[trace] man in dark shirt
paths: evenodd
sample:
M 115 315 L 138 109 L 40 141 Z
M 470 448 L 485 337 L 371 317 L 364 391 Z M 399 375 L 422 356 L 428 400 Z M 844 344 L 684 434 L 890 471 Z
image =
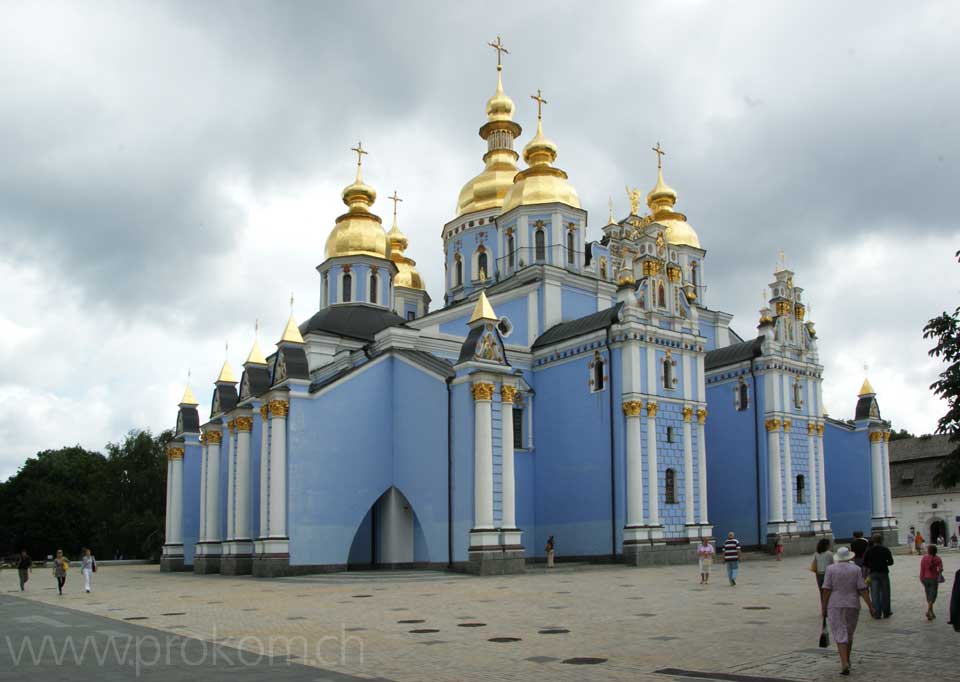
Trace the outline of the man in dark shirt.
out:
M 889 549 L 882 545 L 882 536 L 878 534 L 872 537 L 872 545 L 866 552 L 864 556 L 864 566 L 869 573 L 871 598 L 874 605 L 877 618 L 884 617 L 888 618 L 892 616 L 889 572 L 889 568 L 894 562 L 893 557 Z
M 25 585 L 28 581 L 32 565 L 32 560 L 24 548 L 22 549 L 17 566 L 18 570 L 20 586 L 21 591 L 25 591 Z
M 863 536 L 863 531 L 854 531 L 852 541 L 850 547 L 854 554 L 854 562 L 863 572 L 866 578 L 866 572 L 864 569 L 864 557 L 869 547 L 869 543 Z

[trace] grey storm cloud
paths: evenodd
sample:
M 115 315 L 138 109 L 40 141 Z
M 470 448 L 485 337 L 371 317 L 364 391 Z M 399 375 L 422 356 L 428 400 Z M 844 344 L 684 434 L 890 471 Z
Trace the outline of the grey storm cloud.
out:
M 823 259 L 838 248 L 855 260 L 872 238 L 934 245 L 929 264 L 882 300 L 863 288 L 837 304 L 822 338 L 843 345 L 892 333 L 880 316 L 909 307 L 912 340 L 924 320 L 955 304 L 958 275 L 949 259 L 959 230 L 952 216 L 960 149 L 959 13 L 951 3 L 741 3 L 685 2 L 413 3 L 127 2 L 9 3 L 0 33 L 0 265 L 34 269 L 56 285 L 38 307 L 66 305 L 91 331 L 53 342 L 0 346 L 0 357 L 85 356 L 99 329 L 120 327 L 145 357 L 163 353 L 165 332 L 206 355 L 268 307 L 276 315 L 293 287 L 304 302 L 316 300 L 315 266 L 335 216 L 342 211 L 337 189 L 318 197 L 309 235 L 295 239 L 281 223 L 267 229 L 280 246 L 262 255 L 243 236 L 251 216 L 225 187 L 241 184 L 257 199 L 345 186 L 353 170 L 349 148 L 360 138 L 371 151 L 364 174 L 385 198 L 395 187 L 405 196 L 401 220 L 436 307 L 443 303 L 440 229 L 452 217 L 459 187 L 481 169 L 483 108 L 495 85 L 495 53 L 485 45 L 499 33 L 512 53 L 505 57 L 504 86 L 515 102 L 524 144 L 535 127 L 536 106 L 527 96 L 541 87 L 547 99 L 543 124 L 590 215 L 590 237 L 599 237 L 611 195 L 619 217 L 627 211 L 624 184 L 647 190 L 657 178 L 651 146 L 659 140 L 667 150 L 664 172 L 708 253 L 709 304 L 736 314 L 734 329 L 747 336 L 780 248 L 813 301 L 840 286 L 843 261 L 830 271 Z M 169 414 L 128 394 L 143 368 L 117 364 L 135 360 L 102 356 L 67 386 L 48 376 L 40 382 L 56 397 L 82 401 L 76 386 L 116 381 L 110 401 L 136 405 L 137 412 L 102 417 L 107 423 L 162 427 Z M 11 325 L 32 330 L 23 313 L 7 305 Z M 43 338 L 43 329 L 21 332 L 24 339 Z M 18 298 L 17 282 L 7 282 L 6 295 Z M 375 206 L 386 217 L 386 200 Z

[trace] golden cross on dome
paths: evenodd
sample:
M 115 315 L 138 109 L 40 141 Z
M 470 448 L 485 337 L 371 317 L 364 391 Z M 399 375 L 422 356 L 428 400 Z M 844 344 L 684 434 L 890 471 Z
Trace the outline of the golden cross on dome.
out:
M 394 211 L 393 209 L 394 220 L 396 223 L 397 212 L 397 208 L 398 202 L 404 201 L 398 195 L 395 189 L 392 196 L 386 197 L 394 202 Z
M 362 156 L 369 153 L 362 148 L 362 142 L 358 141 L 357 146 L 352 148 L 350 150 L 358 154 L 358 174 L 360 168 L 362 164 Z
M 662 156 L 666 154 L 666 153 L 662 148 L 659 141 L 658 141 L 655 147 L 650 148 L 657 154 L 658 170 L 662 169 Z
M 497 50 L 498 60 L 497 68 L 499 72 L 502 70 L 502 66 L 501 61 L 502 54 L 510 54 L 509 50 L 503 46 L 501 37 L 498 33 L 497 37 L 496 42 L 488 42 L 488 45 L 496 50 Z
M 536 96 L 532 95 L 530 97 L 538 103 L 538 120 L 542 120 L 542 105 L 549 103 L 542 96 L 541 90 L 538 88 Z

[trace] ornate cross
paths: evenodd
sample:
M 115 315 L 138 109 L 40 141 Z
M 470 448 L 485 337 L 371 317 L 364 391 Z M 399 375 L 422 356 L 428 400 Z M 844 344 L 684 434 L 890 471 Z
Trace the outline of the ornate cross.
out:
M 542 96 L 541 90 L 538 88 L 537 94 L 535 96 L 531 94 L 530 98 L 538 102 L 538 120 L 542 120 L 542 105 L 549 103 Z
M 362 142 L 358 141 L 357 146 L 350 150 L 358 154 L 358 171 L 362 164 L 362 156 L 368 154 L 368 151 L 363 150 L 362 146 Z
M 652 147 L 652 151 L 654 151 L 657 155 L 658 170 L 662 168 L 662 156 L 666 154 L 663 150 L 658 140 L 656 147 Z
M 404 201 L 400 198 L 395 190 L 392 196 L 386 197 L 394 202 L 394 211 L 393 209 L 394 220 L 396 223 L 397 212 L 397 208 L 398 202 Z
M 294 299 L 294 294 L 295 293 L 291 292 L 290 297 L 290 312 L 291 316 L 293 315 Z
M 501 61 L 502 54 L 510 54 L 509 50 L 503 46 L 500 35 L 498 35 L 496 41 L 497 42 L 488 42 L 488 45 L 496 50 L 498 55 L 498 62 L 497 67 L 498 71 L 502 70 L 502 66 Z

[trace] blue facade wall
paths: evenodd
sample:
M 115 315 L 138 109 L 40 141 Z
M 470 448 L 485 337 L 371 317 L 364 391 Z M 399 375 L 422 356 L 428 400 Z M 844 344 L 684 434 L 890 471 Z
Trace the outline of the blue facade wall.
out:
M 261 447 L 262 427 L 258 418 L 254 418 L 250 438 L 250 498 L 251 503 L 250 514 L 250 528 L 251 538 L 256 538 L 260 536 L 260 515 L 261 501 L 260 478 L 261 458 L 260 451 Z M 259 411 L 259 403 L 252 408 Z
M 184 443 L 183 475 L 182 525 L 184 560 L 185 566 L 192 566 L 195 552 L 195 545 L 199 540 L 201 463 L 202 459 L 201 449 L 198 443 L 192 443 L 188 441 Z
M 827 421 L 824 431 L 824 453 L 827 496 L 827 511 L 835 538 L 848 540 L 857 529 L 869 535 L 871 528 L 872 504 L 872 482 L 868 436 L 866 431 L 852 431 Z
M 561 312 L 563 321 L 568 321 L 580 318 L 593 313 L 597 311 L 597 304 L 595 295 L 583 290 L 568 286 L 563 286 L 561 296 Z
M 473 525 L 474 511 L 474 403 L 469 382 L 454 384 L 451 388 L 451 407 L 453 415 L 451 439 L 453 467 L 452 474 L 453 485 L 452 498 L 453 532 L 453 561 L 464 562 L 468 560 L 469 532 Z

